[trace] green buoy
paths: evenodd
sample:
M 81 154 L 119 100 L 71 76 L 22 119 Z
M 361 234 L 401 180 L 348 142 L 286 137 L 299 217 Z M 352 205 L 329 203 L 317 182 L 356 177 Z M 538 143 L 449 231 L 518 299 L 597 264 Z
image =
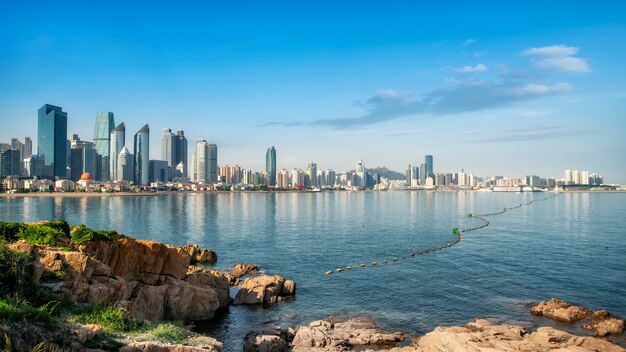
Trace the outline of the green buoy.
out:
M 452 233 L 457 234 L 459 232 L 458 228 L 453 228 L 452 231 Z
M 468 218 L 471 218 L 472 216 L 471 212 L 470 214 L 469 212 L 467 215 Z

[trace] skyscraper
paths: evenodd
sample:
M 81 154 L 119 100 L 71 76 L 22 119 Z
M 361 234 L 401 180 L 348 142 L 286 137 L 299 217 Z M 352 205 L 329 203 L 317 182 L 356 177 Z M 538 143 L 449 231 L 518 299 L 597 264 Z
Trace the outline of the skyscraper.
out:
M 149 159 L 149 135 L 150 133 L 148 124 L 146 124 L 134 135 L 134 181 L 136 185 L 149 185 L 149 168 L 150 164 Z
M 112 181 L 119 180 L 118 175 L 119 175 L 118 168 L 118 155 L 121 151 L 125 145 L 125 123 L 123 122 L 116 126 L 111 133 L 110 140 L 110 151 L 109 155 L 110 163 L 110 178 Z
M 208 147 L 209 160 L 208 167 L 208 180 L 213 183 L 217 182 L 218 178 L 218 174 L 217 153 L 217 145 L 215 144 L 209 144 Z
M 32 151 L 33 153 L 32 146 L 32 141 L 30 137 L 25 137 L 24 148 L 23 157 L 24 159 L 29 158 L 32 156 Z
M 116 180 L 120 180 L 131 181 L 134 176 L 134 172 L 133 168 L 134 164 L 134 159 L 132 154 L 128 150 L 125 145 L 120 151 L 117 156 L 118 160 L 117 161 L 117 171 Z
M 426 155 L 425 157 L 425 161 L 424 165 L 426 169 L 425 172 L 425 178 L 429 177 L 433 177 L 434 179 L 433 166 L 433 156 L 431 155 Z
M 355 176 L 356 174 L 356 186 L 359 187 L 365 187 L 366 185 L 366 181 L 365 166 L 364 161 L 360 160 L 356 163 Z
M 313 162 L 309 162 L 307 165 L 305 177 L 305 186 L 310 187 L 317 187 L 317 164 Z
M 51 178 L 56 177 L 65 177 L 67 164 L 67 113 L 62 111 L 61 107 L 45 104 L 38 111 L 38 157 L 43 159 L 44 166 L 43 171 L 44 175 L 38 175 Z
M 111 112 L 97 112 L 95 128 L 94 129 L 94 136 L 93 141 L 95 146 L 96 154 L 99 155 L 99 164 L 96 169 L 100 170 L 99 174 L 94 176 L 97 180 L 108 181 L 110 178 L 110 164 L 109 160 L 110 154 L 110 147 L 111 133 L 115 126 L 114 123 L 114 114 Z
M 188 160 L 188 143 L 183 130 L 177 130 L 176 137 L 175 142 L 176 140 L 176 150 L 175 165 L 176 167 L 182 162 L 183 164 L 183 170 L 182 177 L 188 177 L 188 171 L 189 167 Z
M 177 155 L 178 157 L 177 148 L 178 144 L 178 140 L 177 136 L 172 133 L 171 129 L 165 128 L 163 131 L 161 149 L 161 159 L 167 162 L 168 167 L 176 167 L 178 164 Z
M 275 186 L 276 184 L 276 151 L 274 146 L 273 146 L 269 148 L 268 147 L 266 154 L 266 171 L 269 175 L 269 185 L 271 186 Z
M 192 176 L 193 180 L 206 183 L 209 179 L 209 166 L 210 162 L 209 155 L 209 149 L 208 144 L 206 140 L 197 140 L 195 150 L 193 154 L 193 174 Z
M 20 151 L 15 149 L 10 149 L 0 152 L 0 179 L 8 176 L 18 176 L 21 171 L 20 155 Z

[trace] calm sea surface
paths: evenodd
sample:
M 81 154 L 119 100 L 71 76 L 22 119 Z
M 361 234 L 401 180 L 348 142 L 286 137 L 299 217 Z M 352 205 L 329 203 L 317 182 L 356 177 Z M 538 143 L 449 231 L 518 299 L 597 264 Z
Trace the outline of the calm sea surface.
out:
M 236 193 L 64 198 L 0 198 L 0 221 L 34 221 L 46 219 L 64 219 L 73 224 L 83 223 L 96 229 L 113 229 L 130 236 L 178 245 L 194 242 L 218 253 L 217 269 L 226 269 L 237 263 L 257 263 L 266 273 L 279 274 L 298 281 L 297 298 L 268 308 L 231 307 L 214 322 L 200 327 L 225 343 L 228 350 L 241 350 L 242 339 L 246 332 L 272 325 L 293 326 L 330 315 L 371 315 L 383 329 L 398 330 L 415 335 L 424 333 L 439 325 L 464 324 L 476 316 L 505 316 L 513 319 L 532 320 L 525 303 L 557 297 L 591 307 L 608 309 L 618 316 L 626 317 L 626 194 L 608 193 L 566 194 L 491 217 L 491 226 L 465 234 L 461 242 L 449 249 L 388 264 L 325 276 L 324 271 L 400 256 L 415 250 L 445 244 L 454 239 L 452 227 L 469 227 L 479 222 L 466 217 L 467 212 L 490 212 L 546 197 L 548 193 L 441 193 L 421 192 Z

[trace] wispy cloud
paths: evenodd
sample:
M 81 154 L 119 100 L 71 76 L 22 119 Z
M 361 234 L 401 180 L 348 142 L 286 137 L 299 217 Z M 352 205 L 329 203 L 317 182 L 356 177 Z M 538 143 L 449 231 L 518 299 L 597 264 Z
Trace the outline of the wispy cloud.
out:
M 483 72 L 487 71 L 487 67 L 483 64 L 478 64 L 475 66 L 465 66 L 461 68 L 455 70 L 455 72 L 462 73 L 472 73 Z
M 337 129 L 360 128 L 396 119 L 421 115 L 440 115 L 457 114 L 516 106 L 522 102 L 562 94 L 574 90 L 570 83 L 564 82 L 548 84 L 546 75 L 523 71 L 516 71 L 496 66 L 499 77 L 495 79 L 479 79 L 464 74 L 483 72 L 487 71 L 486 65 L 478 64 L 474 66 L 466 66 L 455 71 L 464 75 L 448 80 L 449 86 L 433 90 L 418 97 L 410 91 L 381 90 L 368 99 L 355 102 L 355 105 L 364 109 L 364 114 L 352 117 L 315 119 L 310 121 L 270 122 L 263 126 L 285 126 L 289 127 L 306 125 L 329 126 Z M 524 51 L 523 55 L 530 56 L 538 66 L 558 68 L 542 61 L 554 59 L 568 59 L 579 60 L 588 68 L 585 60 L 573 56 L 578 52 L 578 48 L 561 45 L 545 47 L 531 48 Z M 582 72 L 582 68 L 560 66 L 558 69 Z M 539 138 L 549 138 L 545 135 Z M 512 136 L 512 141 L 518 137 Z
M 522 129 L 518 131 L 513 130 L 482 138 L 465 141 L 465 143 L 491 143 L 514 142 L 518 142 L 542 140 L 564 137 L 586 135 L 598 132 L 594 130 L 570 130 L 562 128 L 552 128 L 548 129 L 544 128 L 531 128 L 529 129 Z
M 463 42 L 463 46 L 467 46 L 475 43 L 476 41 L 476 39 L 470 38 L 468 39 Z
M 531 61 L 536 67 L 547 70 L 562 72 L 572 72 L 585 73 L 590 71 L 589 65 L 586 59 L 574 56 L 578 53 L 579 48 L 565 45 L 551 45 L 553 46 L 537 47 L 533 47 L 522 51 L 522 55 L 531 57 Z

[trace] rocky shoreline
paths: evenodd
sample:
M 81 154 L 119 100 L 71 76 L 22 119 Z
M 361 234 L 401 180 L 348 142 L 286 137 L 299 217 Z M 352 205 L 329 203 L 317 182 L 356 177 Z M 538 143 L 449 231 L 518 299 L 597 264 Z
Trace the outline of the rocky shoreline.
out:
M 224 273 L 200 266 L 205 263 L 212 264 L 218 259 L 216 253 L 193 245 L 177 247 L 153 241 L 133 239 L 113 232 L 91 230 L 81 225 L 70 228 L 67 223 L 56 221 L 31 224 L 0 223 L 0 240 L 11 251 L 28 255 L 32 260 L 32 282 L 50 292 L 57 300 L 73 305 L 107 305 L 128 313 L 132 319 L 149 326 L 158 326 L 160 322 L 177 321 L 189 323 L 211 320 L 219 310 L 231 305 L 267 305 L 276 304 L 296 294 L 296 282 L 277 275 L 261 275 L 259 266 L 241 263 Z M 379 330 L 372 319 L 361 317 L 342 321 L 332 317 L 297 327 L 268 327 L 261 331 L 248 333 L 243 339 L 245 352 L 381 350 L 411 352 L 444 351 L 626 351 L 608 340 L 608 336 L 621 336 L 624 331 L 624 321 L 603 310 L 595 311 L 556 299 L 538 304 L 531 309 L 532 314 L 588 329 L 593 336 L 578 336 L 547 326 L 533 330 L 526 326 L 504 323 L 479 318 L 463 326 L 438 327 L 421 337 L 411 339 L 402 332 L 387 332 Z M 220 351 L 225 347 L 218 340 L 192 332 L 191 326 L 170 327 L 175 333 L 176 339 L 158 341 L 151 337 L 156 333 L 127 333 L 114 335 L 120 351 Z M 71 335 L 66 350 L 78 351 L 90 349 L 94 351 L 108 349 L 93 343 L 109 333 L 96 324 L 64 323 L 63 328 Z M 29 340 L 19 336 L 21 326 L 4 322 L 0 328 L 7 338 L 27 344 Z M 240 287 L 236 297 L 230 297 L 230 287 Z

